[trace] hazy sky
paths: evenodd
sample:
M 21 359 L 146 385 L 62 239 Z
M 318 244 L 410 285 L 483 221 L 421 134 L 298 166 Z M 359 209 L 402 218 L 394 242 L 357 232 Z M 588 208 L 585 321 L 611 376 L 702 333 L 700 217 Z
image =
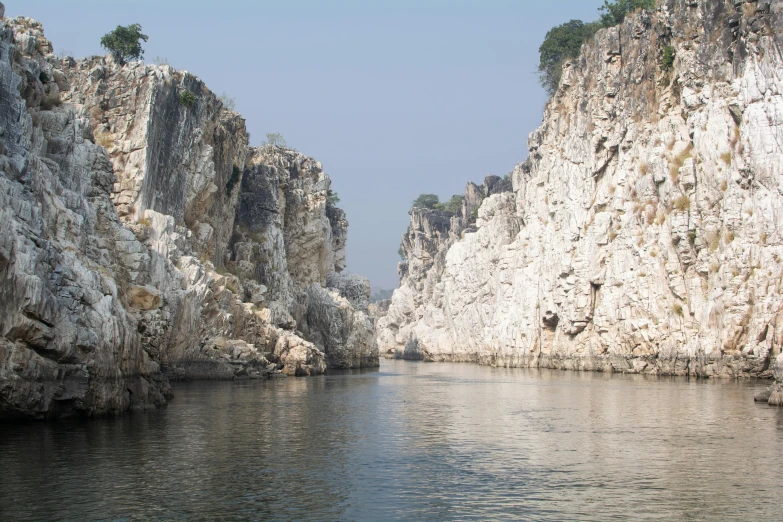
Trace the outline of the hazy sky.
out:
M 219 2 L 156 0 L 113 1 L 107 0 L 4 0 L 7 16 L 26 15 L 41 21 L 57 52 L 68 50 L 77 57 L 101 53 L 99 37 L 119 24 L 140 23 L 149 37 L 144 58 L 164 57 L 176 68 L 188 70 L 203 79 L 213 91 L 235 97 L 237 110 L 246 118 L 252 145 L 260 144 L 267 132 L 281 132 L 290 146 L 322 162 L 349 218 L 348 270 L 369 276 L 375 287 L 396 288 L 399 239 L 407 227 L 410 203 L 419 193 L 437 193 L 442 199 L 463 191 L 466 181 L 481 181 L 486 174 L 504 175 L 527 156 L 526 136 L 538 126 L 546 97 L 537 80 L 538 48 L 548 28 L 572 19 L 594 20 L 602 0 L 515 1 L 465 0 L 316 1 L 312 0 L 253 1 L 225 0 Z

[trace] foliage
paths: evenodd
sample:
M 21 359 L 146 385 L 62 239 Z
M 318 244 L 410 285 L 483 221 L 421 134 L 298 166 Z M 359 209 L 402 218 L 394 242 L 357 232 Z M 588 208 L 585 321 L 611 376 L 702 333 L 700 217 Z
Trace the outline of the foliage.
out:
M 676 53 L 675 54 L 675 50 L 672 46 L 668 45 L 662 49 L 662 67 L 664 71 L 668 71 L 672 70 Z
M 548 94 L 553 95 L 558 88 L 562 74 L 562 66 L 565 61 L 578 57 L 582 44 L 593 36 L 599 29 L 620 24 L 628 13 L 640 8 L 651 9 L 655 8 L 655 0 L 604 0 L 604 5 L 598 9 L 602 13 L 598 21 L 587 23 L 580 20 L 571 20 L 550 30 L 546 35 L 544 41 L 539 49 L 540 60 L 538 70 L 540 77 L 540 82 Z
M 236 103 L 234 98 L 229 97 L 224 91 L 218 98 L 221 103 L 226 110 L 230 111 L 234 111 L 236 107 Z
M 239 180 L 241 175 L 241 169 L 237 165 L 233 165 L 231 174 L 226 184 L 225 189 L 226 196 L 230 196 L 232 192 L 234 187 Z
M 42 110 L 50 110 L 61 105 L 62 103 L 59 93 L 50 93 L 45 95 L 41 101 L 41 105 L 40 106 Z
M 286 147 L 286 142 L 281 133 L 267 133 L 266 135 L 267 141 L 266 139 L 266 144 L 273 146 L 280 147 Z
M 447 202 L 440 202 L 439 197 L 434 194 L 420 194 L 412 204 L 412 208 L 423 208 L 433 210 L 443 211 L 455 213 L 462 207 L 464 196 L 458 195 L 453 195 Z
M 448 211 L 446 212 L 456 213 L 462 207 L 462 203 L 464 199 L 464 196 L 458 195 L 453 195 L 449 201 L 437 204 L 435 208 L 437 210 Z
M 372 293 L 370 297 L 370 303 L 376 303 L 379 301 L 384 300 L 391 299 L 394 291 L 393 289 L 375 289 Z
M 546 34 L 544 41 L 539 49 L 540 59 L 538 69 L 541 84 L 550 95 L 554 94 L 559 85 L 562 73 L 562 66 L 565 61 L 575 58 L 579 55 L 582 44 L 596 32 L 601 26 L 597 23 L 586 24 L 580 20 L 573 20 L 553 28 Z
M 195 104 L 196 100 L 196 96 L 192 91 L 185 89 L 180 95 L 179 100 L 182 105 L 188 108 L 190 108 Z
M 641 8 L 650 10 L 655 8 L 655 0 L 616 0 L 612 2 L 608 0 L 604 0 L 604 5 L 598 9 L 602 12 L 600 19 L 601 24 L 605 27 L 609 27 L 621 24 L 627 14 L 637 9 Z
M 338 194 L 330 189 L 328 189 L 327 192 L 327 200 L 329 204 L 334 205 L 340 202 L 340 198 L 339 198 Z
M 144 51 L 141 45 L 141 41 L 148 42 L 148 36 L 141 33 L 142 28 L 140 24 L 135 23 L 127 26 L 118 26 L 115 30 L 108 33 L 103 36 L 100 41 L 100 46 L 107 50 L 121 63 L 134 59 L 139 59 L 143 57 Z
M 414 200 L 412 204 L 412 208 L 416 208 L 435 209 L 440 203 L 438 196 L 434 194 L 421 194 Z
M 159 66 L 168 65 L 166 66 L 171 66 L 169 60 L 165 57 L 156 56 L 153 60 L 153 63 Z
M 406 260 L 406 256 L 402 246 L 401 244 L 397 252 L 401 260 L 404 261 Z
M 679 211 L 686 211 L 690 209 L 691 203 L 689 197 L 682 195 L 674 200 L 674 208 Z

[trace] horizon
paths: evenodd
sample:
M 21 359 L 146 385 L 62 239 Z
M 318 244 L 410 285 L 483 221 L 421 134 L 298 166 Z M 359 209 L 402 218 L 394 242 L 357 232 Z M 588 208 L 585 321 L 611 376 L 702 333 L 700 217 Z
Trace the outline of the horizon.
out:
M 480 183 L 487 175 L 504 176 L 527 157 L 527 136 L 539 126 L 547 96 L 537 79 L 538 49 L 548 29 L 572 19 L 595 20 L 602 2 L 569 0 L 556 4 L 521 5 L 506 0 L 487 4 L 473 0 L 461 1 L 398 2 L 393 5 L 371 5 L 345 0 L 324 5 L 313 0 L 247 6 L 237 1 L 221 2 L 219 10 L 206 3 L 156 3 L 146 0 L 131 5 L 108 5 L 91 0 L 79 3 L 89 12 L 91 23 L 78 33 L 71 30 L 85 14 L 71 4 L 46 0 L 6 3 L 7 16 L 27 16 L 40 21 L 56 52 L 80 57 L 106 54 L 99 46 L 100 36 L 120 25 L 140 23 L 150 40 L 144 44 L 144 61 L 151 64 L 158 57 L 201 78 L 217 95 L 225 93 L 236 101 L 236 110 L 245 118 L 252 145 L 260 145 L 266 133 L 281 132 L 287 145 L 321 162 L 348 217 L 347 270 L 370 278 L 372 289 L 394 289 L 399 282 L 396 272 L 398 245 L 408 225 L 410 204 L 421 193 L 435 193 L 443 200 L 462 192 L 469 181 Z M 231 34 L 230 38 L 203 38 L 204 34 Z

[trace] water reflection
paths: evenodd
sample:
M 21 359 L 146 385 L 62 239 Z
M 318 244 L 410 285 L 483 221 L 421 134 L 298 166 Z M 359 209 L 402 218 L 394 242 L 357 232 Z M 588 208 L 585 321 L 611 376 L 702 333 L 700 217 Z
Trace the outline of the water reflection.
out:
M 774 519 L 779 517 L 776 486 L 783 459 L 783 411 L 752 403 L 753 393 L 767 384 L 762 382 L 703 381 L 587 373 L 502 369 L 463 365 L 384 361 L 380 372 L 346 373 L 314 378 L 232 383 L 195 383 L 176 386 L 176 399 L 166 410 L 114 419 L 83 422 L 0 426 L 0 520 L 50 519 L 253 518 L 340 520 L 395 519 L 497 519 L 578 520 L 639 519 Z

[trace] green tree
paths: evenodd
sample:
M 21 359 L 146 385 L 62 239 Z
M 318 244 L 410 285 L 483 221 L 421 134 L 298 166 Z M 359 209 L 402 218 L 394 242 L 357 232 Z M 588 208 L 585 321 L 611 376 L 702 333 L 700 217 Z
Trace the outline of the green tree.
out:
M 267 141 L 265 142 L 269 145 L 280 147 L 286 147 L 286 142 L 281 133 L 267 133 L 266 135 Z
M 412 204 L 412 208 L 416 208 L 435 209 L 440 202 L 438 196 L 434 194 L 421 194 L 414 200 Z
M 662 67 L 664 71 L 668 71 L 672 70 L 676 54 L 675 50 L 672 46 L 668 45 L 662 49 Z
M 544 41 L 539 49 L 540 60 L 538 70 L 540 74 L 540 82 L 549 95 L 554 95 L 559 85 L 562 73 L 562 66 L 565 61 L 576 58 L 579 54 L 582 44 L 589 38 L 593 36 L 600 26 L 597 22 L 586 24 L 580 20 L 573 20 L 553 28 L 546 34 Z
M 338 194 L 330 189 L 328 189 L 327 192 L 327 200 L 329 204 L 334 205 L 340 202 L 340 198 L 339 198 Z
M 437 204 L 435 208 L 438 210 L 441 210 L 450 212 L 455 213 L 462 207 L 462 203 L 464 199 L 464 196 L 458 195 L 453 195 L 449 201 Z
M 181 92 L 179 99 L 180 103 L 184 106 L 191 109 L 197 100 L 197 98 L 195 94 L 186 88 L 185 90 Z
M 651 10 L 655 8 L 655 0 L 616 0 L 612 2 L 608 0 L 604 0 L 604 5 L 598 9 L 602 12 L 600 19 L 601 24 L 605 27 L 609 27 L 621 24 L 628 13 L 640 8 Z
M 140 24 L 135 23 L 127 26 L 119 26 L 113 31 L 106 34 L 101 38 L 100 45 L 111 53 L 120 63 L 124 63 L 130 60 L 143 58 L 144 51 L 141 45 L 141 41 L 148 42 L 148 36 L 141 33 L 142 28 Z

